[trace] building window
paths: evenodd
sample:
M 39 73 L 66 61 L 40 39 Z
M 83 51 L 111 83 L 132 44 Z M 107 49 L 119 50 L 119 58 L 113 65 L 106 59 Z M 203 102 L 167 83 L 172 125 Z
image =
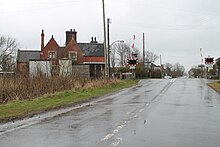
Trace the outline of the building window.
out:
M 77 52 L 75 51 L 70 51 L 69 54 L 69 59 L 73 61 L 77 61 Z
M 55 59 L 56 57 L 56 52 L 54 51 L 49 51 L 49 59 Z

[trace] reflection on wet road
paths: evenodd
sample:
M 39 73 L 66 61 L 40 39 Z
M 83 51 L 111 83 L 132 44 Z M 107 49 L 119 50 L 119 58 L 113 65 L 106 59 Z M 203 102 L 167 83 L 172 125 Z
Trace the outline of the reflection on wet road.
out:
M 100 98 L 84 106 L 64 114 L 54 117 L 42 120 L 27 126 L 10 132 L 5 131 L 0 134 L 0 146 L 5 147 L 81 147 L 110 147 L 121 146 L 125 147 L 144 146 L 160 146 L 164 147 L 169 146 L 196 146 L 200 147 L 204 146 L 220 146 L 220 95 L 205 85 L 207 80 L 201 79 L 163 79 L 159 80 L 141 80 L 138 86 L 124 90 L 112 95 Z

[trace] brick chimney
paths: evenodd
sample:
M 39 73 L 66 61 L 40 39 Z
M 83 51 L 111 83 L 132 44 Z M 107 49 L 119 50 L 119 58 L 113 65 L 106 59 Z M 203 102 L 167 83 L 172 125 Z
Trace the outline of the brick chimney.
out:
M 96 39 L 96 37 L 94 37 L 94 43 L 98 43 Z
M 41 52 L 43 50 L 44 46 L 44 30 L 42 28 L 41 39 Z
M 66 47 L 72 38 L 76 41 L 74 42 L 77 42 L 77 33 L 74 28 L 74 30 L 71 29 L 70 31 L 66 31 Z
M 98 43 L 96 39 L 96 37 L 91 37 L 91 39 L 90 43 L 98 44 L 96 43 Z

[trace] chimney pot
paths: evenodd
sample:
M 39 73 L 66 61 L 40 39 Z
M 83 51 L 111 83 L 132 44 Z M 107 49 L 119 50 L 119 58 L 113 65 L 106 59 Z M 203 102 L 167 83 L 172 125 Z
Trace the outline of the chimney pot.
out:
M 44 46 L 44 30 L 42 28 L 41 39 L 41 52 L 43 50 Z
M 73 29 L 70 29 L 70 31 L 66 31 L 66 47 L 72 38 L 73 40 L 74 38 L 75 42 L 77 42 L 77 33 L 74 28 L 74 32 Z

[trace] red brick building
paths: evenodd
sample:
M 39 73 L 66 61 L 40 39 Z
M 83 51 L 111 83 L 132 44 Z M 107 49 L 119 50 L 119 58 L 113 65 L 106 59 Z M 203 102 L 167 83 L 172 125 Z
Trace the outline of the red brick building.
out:
M 18 50 L 17 61 L 17 73 L 20 74 L 28 74 L 29 72 L 29 61 L 32 60 L 46 60 L 51 62 L 52 67 L 52 71 L 55 75 L 55 73 L 59 73 L 59 61 L 62 60 L 71 60 L 73 66 L 76 65 L 89 65 L 90 71 L 90 77 L 94 77 L 101 76 L 104 74 L 104 67 L 105 63 L 104 54 L 104 48 L 103 44 L 97 42 L 96 40 L 97 39 L 92 37 L 90 42 L 88 43 L 78 43 L 77 40 L 77 33 L 76 31 L 71 29 L 70 31 L 66 31 L 66 43 L 64 47 L 59 46 L 53 36 L 51 38 L 45 46 L 44 39 L 44 30 L 42 30 L 41 37 L 41 49 L 39 50 Z

